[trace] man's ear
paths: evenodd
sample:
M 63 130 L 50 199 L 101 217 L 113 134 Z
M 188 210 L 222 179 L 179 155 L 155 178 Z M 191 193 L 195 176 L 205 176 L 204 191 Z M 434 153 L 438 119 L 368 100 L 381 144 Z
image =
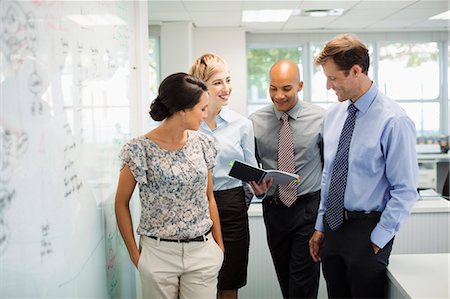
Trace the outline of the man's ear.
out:
M 362 73 L 362 69 L 360 65 L 355 65 L 351 68 L 350 72 L 353 76 L 357 76 Z
M 300 92 L 303 88 L 303 81 L 299 81 L 298 86 L 298 92 Z

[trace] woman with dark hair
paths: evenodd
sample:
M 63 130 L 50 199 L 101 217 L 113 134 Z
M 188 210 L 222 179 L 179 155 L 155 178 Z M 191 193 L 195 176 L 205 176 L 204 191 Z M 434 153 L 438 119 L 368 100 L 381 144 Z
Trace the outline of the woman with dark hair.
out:
M 158 96 L 151 104 L 150 116 L 157 121 L 162 121 L 160 125 L 143 136 L 132 139 L 123 146 L 120 156 L 122 162 L 115 202 L 115 211 L 119 229 L 129 253 L 130 258 L 140 273 L 144 298 L 215 298 L 217 290 L 217 276 L 223 260 L 224 249 L 217 206 L 213 195 L 211 170 L 214 165 L 216 150 L 213 140 L 197 131 L 201 123 L 207 115 L 208 99 L 207 87 L 202 81 L 184 73 L 176 73 L 165 78 L 159 87 Z M 141 207 L 141 215 L 137 232 L 140 236 L 138 249 L 134 236 L 129 204 L 136 183 L 138 184 Z

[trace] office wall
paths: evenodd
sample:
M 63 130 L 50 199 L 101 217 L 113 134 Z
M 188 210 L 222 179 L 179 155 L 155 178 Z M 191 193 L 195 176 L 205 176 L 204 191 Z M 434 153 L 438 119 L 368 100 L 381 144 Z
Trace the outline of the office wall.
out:
M 174 23 L 162 23 L 160 32 L 161 52 L 160 56 L 161 62 L 161 77 L 164 78 L 171 73 L 184 71 L 187 72 L 196 58 L 206 52 L 213 52 L 219 55 L 225 59 L 229 65 L 232 79 L 233 89 L 229 107 L 244 116 L 247 116 L 247 97 L 246 93 L 247 85 L 247 68 L 245 31 L 241 28 L 193 28 L 192 24 L 188 22 L 176 22 Z
M 160 48 L 161 54 L 161 80 L 172 73 L 181 72 L 187 72 L 192 60 L 192 53 L 193 27 L 190 22 L 169 22 L 161 25 L 161 44 Z

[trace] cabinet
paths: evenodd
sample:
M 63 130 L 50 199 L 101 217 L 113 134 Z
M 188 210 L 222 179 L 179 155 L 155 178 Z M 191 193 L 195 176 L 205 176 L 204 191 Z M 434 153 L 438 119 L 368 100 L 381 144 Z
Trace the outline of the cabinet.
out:
M 395 238 L 392 254 L 417 254 L 446 253 L 450 252 L 450 202 L 438 197 L 425 200 L 418 200 L 415 204 L 408 219 L 402 226 Z M 249 215 L 250 235 L 251 243 L 248 270 L 248 276 L 247 285 L 239 291 L 239 297 L 245 299 L 265 299 L 282 298 L 269 249 L 267 244 L 265 227 L 262 215 L 262 208 L 260 203 L 251 203 L 248 213 Z M 327 298 L 326 284 L 322 274 L 321 274 L 319 289 L 318 298 Z M 392 298 L 402 298 L 393 296 Z
M 437 190 L 437 163 L 433 161 L 428 161 L 424 160 L 426 161 L 418 161 L 419 169 L 418 188 L 421 189 L 432 189 Z
M 426 189 L 431 188 L 442 194 L 442 190 L 446 177 L 449 172 L 450 154 L 448 153 L 446 154 L 422 154 L 418 155 L 419 177 L 418 188 L 422 189 Z

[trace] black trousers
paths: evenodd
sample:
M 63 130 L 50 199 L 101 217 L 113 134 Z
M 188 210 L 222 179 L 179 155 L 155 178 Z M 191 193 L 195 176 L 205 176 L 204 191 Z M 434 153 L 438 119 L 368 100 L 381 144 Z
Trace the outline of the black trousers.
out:
M 385 247 L 376 254 L 373 251 L 370 235 L 375 226 L 379 222 L 379 218 L 367 218 L 365 219 L 352 219 L 346 220 L 342 226 L 336 231 L 332 231 L 325 220 L 325 235 L 324 242 L 321 252 L 321 258 L 324 277 L 327 283 L 327 289 L 329 298 L 386 298 L 386 292 L 385 288 L 386 280 L 386 271 L 394 239 L 387 243 Z
M 300 196 L 294 204 L 289 208 L 280 203 L 277 198 L 269 197 L 265 198 L 263 202 L 263 213 L 266 229 L 268 244 L 271 253 L 280 287 L 284 298 L 317 298 L 320 273 L 320 264 L 313 261 L 309 252 L 309 240 L 313 232 L 320 198 L 320 191 Z

